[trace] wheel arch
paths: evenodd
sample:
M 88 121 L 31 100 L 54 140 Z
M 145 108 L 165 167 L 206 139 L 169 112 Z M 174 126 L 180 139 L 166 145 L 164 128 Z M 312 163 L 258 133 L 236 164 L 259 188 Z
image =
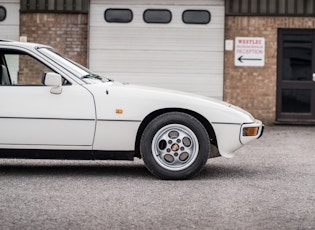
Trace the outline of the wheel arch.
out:
M 217 140 L 214 129 L 213 128 L 211 124 L 205 117 L 200 114 L 190 110 L 177 108 L 167 108 L 163 109 L 157 110 L 149 114 L 145 117 L 141 123 L 137 133 L 135 145 L 135 157 L 141 158 L 140 149 L 140 140 L 143 132 L 145 128 L 149 123 L 152 120 L 158 116 L 169 112 L 182 112 L 190 115 L 196 118 L 205 128 L 210 138 L 210 141 L 213 146 L 217 149 L 218 147 Z M 214 154 L 209 157 L 214 157 L 219 156 L 218 153 L 214 153 Z

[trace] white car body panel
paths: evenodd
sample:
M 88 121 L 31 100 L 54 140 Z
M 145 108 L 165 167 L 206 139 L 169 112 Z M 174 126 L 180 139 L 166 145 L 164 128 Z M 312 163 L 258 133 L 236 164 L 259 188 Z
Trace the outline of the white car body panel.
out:
M 7 100 L 1 100 L 0 121 L 0 149 L 41 149 L 74 150 L 121 151 L 135 151 L 137 134 L 141 123 L 149 114 L 159 110 L 186 111 L 191 111 L 205 118 L 213 128 L 220 154 L 225 157 L 232 157 L 234 152 L 244 144 L 259 137 L 262 133 L 263 127 L 262 123 L 254 119 L 248 112 L 227 103 L 200 96 L 174 91 L 110 82 L 88 84 L 78 75 L 78 71 L 71 70 L 66 61 L 52 56 L 48 57 L 37 50 L 38 44 L 25 43 L 1 42 L 0 48 L 15 48 L 29 53 L 47 65 L 73 84 L 68 86 L 61 86 L 61 94 L 51 94 L 51 86 L 1 86 L 0 97 Z M 242 128 L 247 126 L 259 127 L 259 131 L 256 136 L 243 137 Z
M 97 123 L 94 143 L 93 150 L 120 151 L 134 151 L 135 147 L 135 138 L 138 131 L 139 125 L 140 127 L 140 122 L 126 121 L 121 121 L 117 120 L 115 121 L 105 120 L 107 121 L 98 120 Z
M 110 83 L 102 85 L 88 85 L 87 88 L 93 93 L 97 109 L 97 115 L 98 123 L 95 136 L 94 149 L 98 150 L 103 149 L 117 150 L 116 140 L 121 140 L 119 144 L 119 148 L 125 150 L 131 150 L 135 149 L 137 131 L 141 121 L 150 113 L 162 109 L 171 109 L 178 108 L 187 110 L 196 111 L 210 121 L 215 131 L 218 140 L 224 140 L 219 142 L 218 148 L 221 155 L 227 157 L 232 157 L 234 151 L 241 147 L 240 137 L 241 125 L 245 123 L 257 125 L 254 119 L 249 113 L 228 104 L 200 96 L 182 93 L 175 91 L 165 90 L 118 83 Z M 122 114 L 115 113 L 117 109 L 123 110 Z M 258 138 L 257 137 L 247 138 L 247 141 Z
M 159 109 L 168 108 L 181 108 L 196 111 L 195 108 L 197 108 L 198 113 L 205 116 L 209 121 L 219 123 L 235 123 L 239 124 L 246 123 L 253 123 L 255 120 L 250 114 L 240 109 L 236 109 L 227 103 L 201 96 L 175 91 L 140 86 L 117 83 L 108 83 L 103 85 L 101 84 L 90 85 L 86 86 L 94 96 L 97 109 L 98 119 L 121 120 L 141 120 L 149 113 Z M 115 114 L 116 108 L 125 110 L 123 114 Z M 106 93 L 108 90 L 108 96 Z
M 77 148 L 92 149 L 95 126 L 95 111 L 93 97 L 86 89 L 78 85 L 76 86 L 66 86 L 62 87 L 62 93 L 58 95 L 50 93 L 50 87 L 40 86 L 6 86 L 1 88 L 0 93 L 0 97 L 6 100 L 1 100 L 0 121 L 1 132 L 0 133 L 0 145 L 2 149 L 13 145 L 17 148 L 21 148 L 24 144 L 30 148 L 64 148 L 75 147 Z

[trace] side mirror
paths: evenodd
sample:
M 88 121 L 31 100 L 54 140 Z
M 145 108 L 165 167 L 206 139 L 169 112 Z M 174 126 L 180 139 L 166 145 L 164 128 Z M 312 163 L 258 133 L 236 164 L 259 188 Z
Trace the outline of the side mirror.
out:
M 44 73 L 42 83 L 46 86 L 50 86 L 52 87 L 50 92 L 53 94 L 61 94 L 62 90 L 62 79 L 61 75 L 60 75 L 56 73 L 50 72 L 46 72 L 48 73 Z

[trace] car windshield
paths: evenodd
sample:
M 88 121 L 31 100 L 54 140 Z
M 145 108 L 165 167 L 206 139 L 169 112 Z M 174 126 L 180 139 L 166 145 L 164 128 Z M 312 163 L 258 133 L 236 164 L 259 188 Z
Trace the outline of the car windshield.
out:
M 110 79 L 104 78 L 94 73 L 85 67 L 59 54 L 52 49 L 51 49 L 44 47 L 46 48 L 38 48 L 39 52 L 40 52 L 49 58 L 67 68 L 69 68 L 86 83 L 89 84 L 111 81 Z

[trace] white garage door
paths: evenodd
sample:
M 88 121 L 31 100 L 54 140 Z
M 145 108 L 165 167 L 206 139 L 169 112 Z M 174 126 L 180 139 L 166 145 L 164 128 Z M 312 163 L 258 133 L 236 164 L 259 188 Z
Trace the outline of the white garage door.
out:
M 224 11 L 224 0 L 175 0 L 164 1 L 140 0 L 136 1 L 92 0 L 90 8 L 89 63 L 90 68 L 101 75 L 108 76 L 119 81 L 173 89 L 201 94 L 219 99 L 223 98 Z
M 0 39 L 20 40 L 19 39 L 19 17 L 20 1 L 18 0 L 0 0 Z

